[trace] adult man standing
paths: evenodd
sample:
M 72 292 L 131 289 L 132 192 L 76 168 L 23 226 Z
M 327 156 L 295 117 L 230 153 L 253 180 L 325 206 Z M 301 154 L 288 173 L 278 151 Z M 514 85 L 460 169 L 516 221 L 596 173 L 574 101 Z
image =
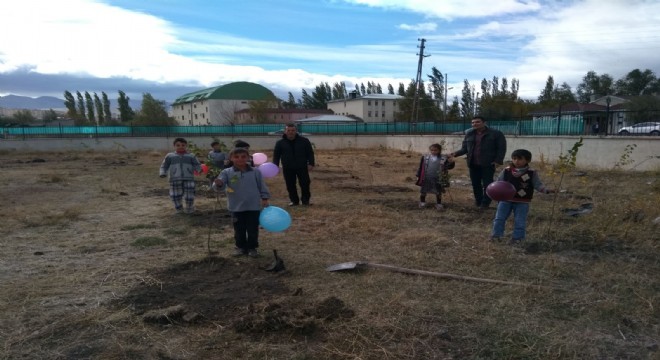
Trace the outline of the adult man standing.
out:
M 483 208 L 488 208 L 492 200 L 486 195 L 485 190 L 488 185 L 493 182 L 495 170 L 497 165 L 502 165 L 504 157 L 506 153 L 506 140 L 502 132 L 488 127 L 484 118 L 480 116 L 476 116 L 471 121 L 472 128 L 466 132 L 461 149 L 452 153 L 453 156 L 459 156 L 467 154 L 466 158 L 469 170 L 469 175 L 471 180 L 476 206 Z
M 310 187 L 311 182 L 309 173 L 315 165 L 314 152 L 310 141 L 305 137 L 298 134 L 295 124 L 290 123 L 285 125 L 285 131 L 281 139 L 276 142 L 273 155 L 273 163 L 279 167 L 280 159 L 282 163 L 283 174 L 290 201 L 289 206 L 297 206 L 302 201 L 302 205 L 310 205 L 310 200 L 311 196 Z M 300 198 L 297 191 L 296 180 L 298 181 L 301 189 Z

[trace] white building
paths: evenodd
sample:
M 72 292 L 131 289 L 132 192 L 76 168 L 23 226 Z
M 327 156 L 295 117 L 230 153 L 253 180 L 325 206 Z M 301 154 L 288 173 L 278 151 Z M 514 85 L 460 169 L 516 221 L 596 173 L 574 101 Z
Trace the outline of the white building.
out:
M 172 115 L 177 122 L 182 125 L 224 125 L 237 123 L 237 111 L 250 108 L 250 102 L 259 101 L 267 102 L 267 107 L 277 108 L 278 101 L 275 95 L 268 89 L 261 85 L 249 82 L 235 82 L 186 94 L 176 99 L 172 105 Z
M 327 102 L 327 108 L 333 111 L 336 115 L 355 116 L 361 119 L 365 122 L 391 122 L 395 121 L 396 115 L 399 111 L 399 103 L 404 97 L 399 95 L 387 94 L 370 94 L 362 96 L 354 96 L 354 95 L 346 99 L 332 100 Z

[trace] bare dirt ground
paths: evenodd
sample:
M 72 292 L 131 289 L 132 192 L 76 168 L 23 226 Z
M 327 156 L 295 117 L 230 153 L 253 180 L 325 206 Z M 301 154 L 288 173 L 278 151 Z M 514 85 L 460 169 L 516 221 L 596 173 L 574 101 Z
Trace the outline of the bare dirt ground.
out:
M 194 215 L 175 215 L 167 193 L 168 183 L 156 176 L 163 154 L 115 152 L 0 153 L 0 195 L 6 207 L 0 226 L 0 359 L 458 359 L 469 358 L 619 358 L 642 359 L 657 357 L 660 332 L 660 258 L 657 219 L 660 188 L 657 172 L 636 173 L 614 172 L 567 174 L 559 196 L 537 195 L 531 207 L 528 241 L 520 247 L 487 242 L 494 211 L 474 209 L 463 159 L 452 172 L 452 186 L 444 198 L 446 211 L 417 208 L 418 188 L 413 185 L 419 154 L 382 149 L 317 152 L 319 166 L 312 174 L 313 206 L 289 208 L 281 175 L 267 180 L 273 196 L 271 204 L 289 210 L 293 225 L 281 234 L 261 230 L 261 258 L 232 258 L 233 240 L 224 198 L 205 190 L 201 176 Z M 403 274 L 377 269 L 331 273 L 325 267 L 355 259 L 411 268 L 544 286 L 512 286 Z M 564 216 L 560 208 L 577 208 L 586 201 L 595 205 L 593 213 L 575 217 Z M 272 273 L 261 269 L 271 263 L 273 248 L 283 257 L 287 271 Z M 543 162 L 544 181 L 552 186 L 558 179 Z

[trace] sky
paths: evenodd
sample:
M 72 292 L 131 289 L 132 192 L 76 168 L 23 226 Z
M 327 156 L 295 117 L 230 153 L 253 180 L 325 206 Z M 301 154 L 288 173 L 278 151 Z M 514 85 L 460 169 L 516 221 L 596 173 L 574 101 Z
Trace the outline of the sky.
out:
M 422 73 L 424 80 L 434 67 L 447 76 L 449 101 L 460 94 L 466 80 L 479 91 L 481 80 L 495 77 L 520 80 L 519 97 L 536 100 L 550 75 L 557 85 L 567 82 L 574 91 L 588 71 L 610 75 L 616 80 L 635 69 L 649 69 L 660 77 L 660 1 L 653 0 L 258 0 L 21 0 L 3 2 L 0 27 L 0 95 L 49 96 L 63 97 L 64 91 L 106 92 L 113 99 L 120 89 L 133 99 L 140 99 L 145 92 L 169 103 L 185 93 L 238 81 L 247 81 L 264 85 L 285 101 L 289 91 L 298 99 L 302 90 L 312 91 L 317 84 L 345 82 L 349 89 L 369 81 L 379 83 L 385 91 L 390 83 L 396 90 L 399 83 L 408 84 L 417 74 L 420 39 L 426 39 Z

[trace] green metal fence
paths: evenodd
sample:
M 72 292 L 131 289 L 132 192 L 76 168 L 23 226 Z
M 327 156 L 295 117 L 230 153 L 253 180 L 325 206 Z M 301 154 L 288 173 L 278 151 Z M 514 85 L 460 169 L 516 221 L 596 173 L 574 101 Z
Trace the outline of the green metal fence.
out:
M 59 138 L 94 137 L 171 137 L 196 135 L 201 136 L 230 136 L 265 135 L 283 129 L 284 125 L 280 124 L 246 124 L 242 125 L 198 126 L 42 126 L 20 127 L 1 127 L 0 137 L 7 139 Z M 470 127 L 469 122 L 451 123 L 429 122 L 391 122 L 389 123 L 368 123 L 338 124 L 327 123 L 299 125 L 299 132 L 311 134 L 331 134 L 356 135 L 387 134 L 391 135 L 404 134 L 461 134 Z M 586 134 L 584 121 L 580 119 L 575 121 L 539 120 L 489 121 L 488 125 L 510 135 L 582 135 Z

